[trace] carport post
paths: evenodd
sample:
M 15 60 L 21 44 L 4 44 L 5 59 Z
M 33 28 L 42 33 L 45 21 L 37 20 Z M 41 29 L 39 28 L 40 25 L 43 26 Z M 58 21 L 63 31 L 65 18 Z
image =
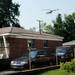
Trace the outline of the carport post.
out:
M 56 50 L 56 65 L 58 65 L 58 61 L 57 52 Z
M 29 52 L 29 70 L 31 70 L 31 58 L 30 51 L 31 51 L 30 47 L 28 48 Z
M 7 46 L 6 39 L 4 35 L 3 34 L 3 39 L 4 45 L 6 56 L 6 58 L 9 58 Z

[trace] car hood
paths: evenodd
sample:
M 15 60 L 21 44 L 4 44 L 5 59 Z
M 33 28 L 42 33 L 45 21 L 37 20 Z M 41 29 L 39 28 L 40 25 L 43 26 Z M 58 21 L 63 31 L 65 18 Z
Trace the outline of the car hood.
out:
M 28 63 L 28 59 L 26 58 L 27 59 L 22 59 L 18 58 L 20 59 L 16 59 L 12 61 L 11 60 L 11 64 L 18 65 L 23 65 Z
M 55 55 L 60 56 L 62 56 L 66 54 L 64 53 L 58 53 Z

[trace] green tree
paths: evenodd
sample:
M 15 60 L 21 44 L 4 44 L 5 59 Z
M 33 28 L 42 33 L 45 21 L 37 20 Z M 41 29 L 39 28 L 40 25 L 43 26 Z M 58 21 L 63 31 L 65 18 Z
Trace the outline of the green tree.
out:
M 63 36 L 63 31 L 62 33 L 63 29 L 63 23 L 61 14 L 57 14 L 59 15 L 57 16 L 55 21 L 53 21 L 54 27 L 54 34 L 58 35 Z
M 53 29 L 52 25 L 48 24 L 50 25 L 45 25 L 43 31 L 44 32 L 50 34 L 54 34 L 54 27 Z
M 75 13 L 74 13 L 70 15 L 65 15 L 64 22 L 64 40 L 65 42 L 73 40 L 75 40 L 75 20 L 74 22 L 75 18 Z
M 12 26 L 16 27 L 20 27 L 19 22 L 20 21 L 16 18 L 18 17 L 20 13 L 19 12 L 19 4 L 13 3 L 12 0 L 0 0 L 0 28 L 5 27 Z
M 75 40 L 75 13 L 71 13 L 73 14 L 67 15 L 64 16 L 64 20 L 62 20 L 61 14 L 58 14 L 57 19 L 56 17 L 56 21 L 52 22 L 54 23 L 54 33 L 57 35 L 63 36 L 64 38 L 64 42 L 69 42 L 67 41 Z

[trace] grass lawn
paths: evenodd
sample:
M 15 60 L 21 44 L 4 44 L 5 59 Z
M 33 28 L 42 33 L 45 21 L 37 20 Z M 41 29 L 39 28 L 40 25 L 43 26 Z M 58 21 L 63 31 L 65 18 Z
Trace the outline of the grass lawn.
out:
M 75 75 L 75 72 L 67 72 L 63 70 L 57 69 L 59 70 L 53 70 L 42 73 L 38 74 L 39 75 Z

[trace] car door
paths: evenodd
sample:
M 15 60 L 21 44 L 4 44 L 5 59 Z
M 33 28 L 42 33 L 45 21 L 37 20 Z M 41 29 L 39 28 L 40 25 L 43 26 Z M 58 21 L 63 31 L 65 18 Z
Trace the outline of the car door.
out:
M 37 55 L 37 62 L 44 62 L 49 61 L 49 59 L 48 55 L 46 51 L 39 51 Z

